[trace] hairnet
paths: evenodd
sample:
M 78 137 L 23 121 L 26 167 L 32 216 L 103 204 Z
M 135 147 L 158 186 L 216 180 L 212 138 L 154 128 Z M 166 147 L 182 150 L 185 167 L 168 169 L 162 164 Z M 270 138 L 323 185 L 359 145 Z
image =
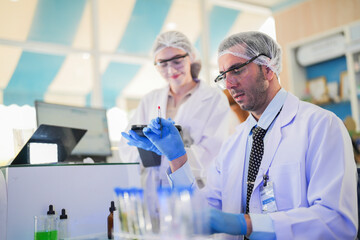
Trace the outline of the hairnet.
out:
M 189 54 L 189 55 L 191 62 L 191 73 L 192 77 L 196 80 L 197 79 L 201 69 L 201 62 L 197 55 L 198 55 L 195 49 L 192 45 L 188 38 L 182 33 L 177 31 L 169 31 L 161 34 L 157 37 L 154 43 L 152 53 L 153 51 L 153 57 L 155 60 L 156 55 L 162 50 L 165 48 L 170 47 L 179 49 L 184 51 Z
M 249 60 L 249 59 L 262 53 L 266 55 L 258 57 L 254 62 L 259 65 L 264 65 L 268 67 L 278 76 L 279 76 L 282 67 L 281 62 L 282 58 L 281 53 L 282 55 L 281 49 L 277 42 L 275 41 L 269 36 L 263 33 L 254 31 L 244 32 L 232 35 L 221 42 L 218 51 L 218 58 L 225 54 L 229 54 Z

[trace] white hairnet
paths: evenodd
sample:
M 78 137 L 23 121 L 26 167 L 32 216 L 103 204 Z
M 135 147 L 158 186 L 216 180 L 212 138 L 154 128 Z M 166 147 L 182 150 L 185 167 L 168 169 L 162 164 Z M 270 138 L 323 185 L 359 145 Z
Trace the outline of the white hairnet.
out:
M 222 41 L 219 47 L 218 52 L 218 58 L 225 54 L 229 54 L 249 60 L 249 59 L 262 53 L 269 57 L 261 56 L 259 57 L 253 62 L 259 65 L 264 65 L 268 67 L 278 76 L 279 76 L 282 67 L 281 63 L 282 57 L 282 52 L 280 47 L 276 41 L 275 41 L 269 36 L 263 33 L 254 31 L 248 32 L 242 32 L 231 36 Z
M 191 72 L 193 79 L 197 79 L 200 71 L 201 69 L 201 62 L 198 56 L 197 52 L 189 40 L 183 33 L 176 31 L 167 31 L 169 32 L 160 33 L 162 34 L 158 35 L 154 43 L 152 53 L 153 51 L 153 57 L 155 60 L 156 55 L 162 50 L 165 48 L 170 47 L 179 49 L 184 51 L 189 54 L 189 55 L 191 62 Z
M 186 36 L 180 32 L 176 31 L 168 31 L 158 35 L 154 43 L 153 48 L 153 57 L 155 58 L 157 54 L 158 53 L 165 48 L 170 47 L 180 49 L 188 53 L 190 57 L 193 57 L 193 49 L 192 45 Z

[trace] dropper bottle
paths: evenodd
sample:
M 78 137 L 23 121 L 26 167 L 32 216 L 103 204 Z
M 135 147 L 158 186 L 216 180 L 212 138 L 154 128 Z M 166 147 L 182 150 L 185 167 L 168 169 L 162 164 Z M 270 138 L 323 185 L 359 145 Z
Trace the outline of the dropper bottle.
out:
M 111 205 L 109 209 L 110 213 L 108 216 L 107 220 L 108 234 L 108 239 L 113 239 L 113 213 L 116 209 L 115 206 L 114 201 L 111 201 Z
M 47 212 L 47 217 L 48 235 L 48 239 L 51 240 L 57 240 L 58 238 L 58 233 L 57 229 L 56 222 L 55 212 L 53 208 L 53 205 L 49 205 L 49 210 Z
M 61 240 L 65 239 L 69 237 L 68 222 L 68 217 L 66 213 L 65 209 L 62 209 L 62 210 L 61 214 L 59 218 L 60 218 L 59 222 L 58 227 L 59 240 Z

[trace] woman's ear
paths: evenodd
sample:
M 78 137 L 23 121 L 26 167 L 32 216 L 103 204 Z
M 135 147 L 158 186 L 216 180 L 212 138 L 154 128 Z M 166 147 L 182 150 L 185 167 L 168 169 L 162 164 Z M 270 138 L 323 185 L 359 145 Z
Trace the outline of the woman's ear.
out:
M 195 53 L 191 53 L 189 54 L 190 60 L 191 61 L 189 62 L 194 63 L 196 59 L 196 57 Z

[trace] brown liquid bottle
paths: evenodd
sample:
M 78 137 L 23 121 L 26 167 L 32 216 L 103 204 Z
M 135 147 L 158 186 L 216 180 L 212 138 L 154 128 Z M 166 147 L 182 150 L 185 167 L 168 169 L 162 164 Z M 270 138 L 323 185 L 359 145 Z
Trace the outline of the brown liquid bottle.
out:
M 114 201 L 111 201 L 111 205 L 109 209 L 110 213 L 108 216 L 107 221 L 107 225 L 108 229 L 107 234 L 108 232 L 108 239 L 113 239 L 113 213 L 116 209 L 114 203 Z

